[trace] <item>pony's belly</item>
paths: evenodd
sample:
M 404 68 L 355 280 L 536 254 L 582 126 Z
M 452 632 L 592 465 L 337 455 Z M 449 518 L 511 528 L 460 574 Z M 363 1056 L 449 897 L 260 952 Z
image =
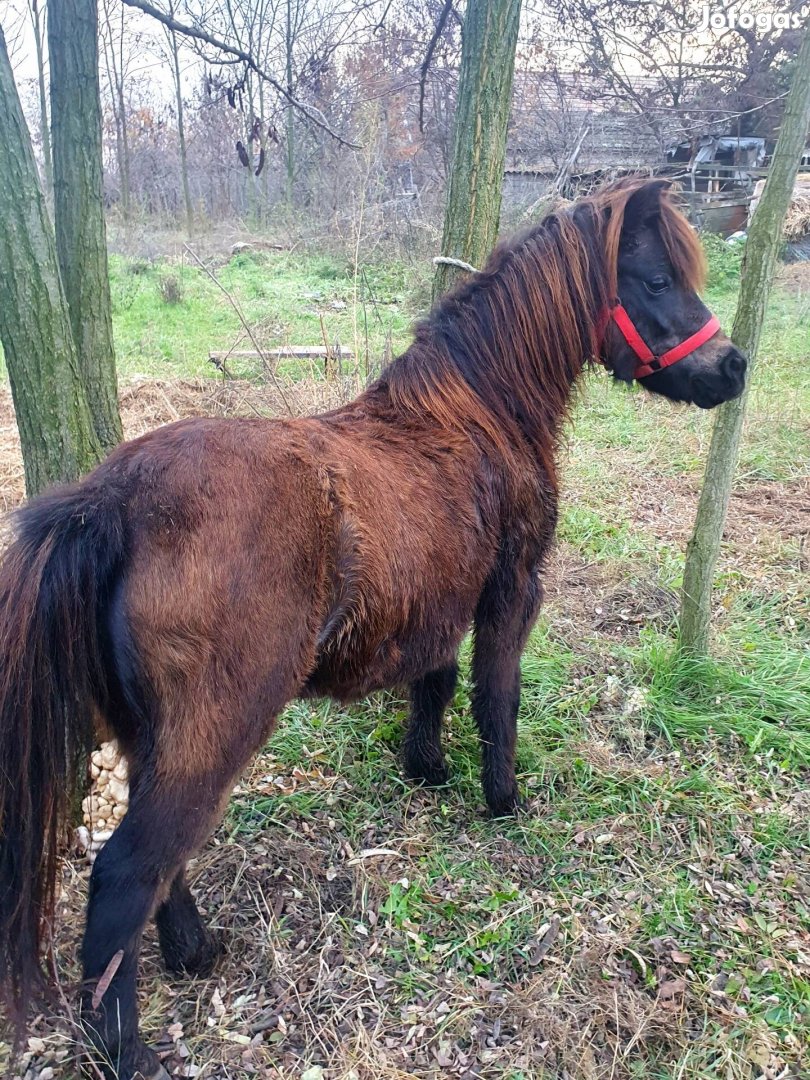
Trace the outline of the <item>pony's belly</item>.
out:
M 449 665 L 454 661 L 467 625 L 453 628 L 451 633 L 438 634 L 428 642 L 422 634 L 418 640 L 388 638 L 367 652 L 350 646 L 322 652 L 317 656 L 315 669 L 308 678 L 301 693 L 301 697 L 330 697 L 340 701 L 355 701 L 375 691 L 409 684 L 427 673 Z

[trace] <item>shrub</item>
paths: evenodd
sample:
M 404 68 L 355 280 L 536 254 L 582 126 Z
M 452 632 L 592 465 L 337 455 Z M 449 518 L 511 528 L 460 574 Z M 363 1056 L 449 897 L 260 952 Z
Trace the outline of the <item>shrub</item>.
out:
M 181 280 L 175 275 L 169 274 L 161 277 L 158 283 L 158 288 L 160 296 L 163 302 L 169 305 L 176 305 L 182 302 L 184 298 L 184 290 Z
M 709 282 L 712 288 L 723 292 L 735 290 L 739 284 L 741 267 L 745 246 L 744 242 L 729 243 L 717 234 L 703 233 L 700 238 L 708 261 L 709 269 Z

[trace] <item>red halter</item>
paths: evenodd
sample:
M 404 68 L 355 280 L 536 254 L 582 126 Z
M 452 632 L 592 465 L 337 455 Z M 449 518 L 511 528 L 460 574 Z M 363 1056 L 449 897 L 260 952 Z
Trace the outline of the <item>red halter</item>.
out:
M 659 356 L 655 356 L 642 338 L 625 308 L 617 299 L 603 315 L 604 328 L 601 335 L 603 337 L 611 318 L 616 324 L 629 346 L 641 362 L 634 372 L 634 378 L 639 379 L 646 377 L 671 365 L 691 354 L 708 341 L 720 330 L 720 323 L 716 316 L 712 315 L 706 324 L 694 334 Z

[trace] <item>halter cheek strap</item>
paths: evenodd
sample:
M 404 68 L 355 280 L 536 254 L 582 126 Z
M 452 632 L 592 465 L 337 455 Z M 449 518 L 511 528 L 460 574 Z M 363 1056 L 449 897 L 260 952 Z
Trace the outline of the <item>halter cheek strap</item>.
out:
M 633 351 L 640 362 L 634 373 L 634 378 L 641 379 L 666 368 L 694 352 L 713 337 L 720 329 L 720 323 L 716 316 L 712 315 L 705 325 L 695 333 L 677 345 L 659 356 L 655 356 L 644 341 L 626 310 L 617 299 L 603 317 L 604 331 L 611 320 L 614 321 L 628 345 Z

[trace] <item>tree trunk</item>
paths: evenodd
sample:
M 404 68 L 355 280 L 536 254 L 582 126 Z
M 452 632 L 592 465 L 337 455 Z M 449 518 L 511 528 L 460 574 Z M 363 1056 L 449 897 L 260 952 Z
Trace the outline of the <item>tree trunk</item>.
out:
M 285 190 L 287 210 L 292 210 L 294 195 L 295 163 L 295 130 L 294 126 L 295 112 L 293 105 L 288 104 L 286 111 L 286 186 Z M 293 95 L 293 54 L 294 36 L 292 18 L 292 0 L 287 0 L 286 11 L 285 44 L 286 76 L 286 88 L 289 95 Z
M 104 457 L 93 426 L 80 375 L 68 312 L 58 268 L 54 236 L 39 180 L 33 151 L 13 77 L 3 34 L 0 28 L 0 297 L 0 339 L 4 350 L 22 446 L 27 493 L 32 495 L 54 482 L 74 480 Z
M 97 0 L 49 0 L 48 33 L 51 70 L 51 108 L 53 143 L 55 228 L 59 265 L 68 305 L 81 378 L 84 382 L 93 422 L 101 446 L 108 452 L 123 438 L 118 406 L 103 200 L 101 112 L 99 93 Z
M 51 199 L 53 195 L 53 180 L 50 129 L 48 114 L 43 43 L 43 28 L 45 24 L 45 16 L 39 6 L 38 0 L 30 0 L 30 5 L 34 35 L 37 66 L 40 121 L 45 192 Z
M 753 216 L 747 240 L 741 276 L 740 294 L 731 338 L 749 357 L 747 384 L 742 397 L 720 406 L 714 427 L 693 534 L 687 548 L 681 604 L 679 649 L 684 655 L 705 656 L 708 652 L 714 570 L 720 547 L 738 454 L 749 387 L 778 255 L 782 245 L 782 225 L 790 202 L 810 120 L 810 31 L 809 27 L 804 35 L 780 132 L 763 194 Z
M 462 57 L 455 122 L 454 152 L 445 217 L 441 254 L 480 267 L 495 244 L 499 224 L 506 141 L 520 12 L 520 0 L 468 0 L 462 32 Z M 435 298 L 453 284 L 459 270 L 440 264 L 435 273 L 433 292 Z
M 175 85 L 181 170 L 181 175 L 183 188 L 187 231 L 189 238 L 193 236 L 194 226 L 193 209 L 190 190 L 184 120 L 184 109 L 182 95 L 181 77 L 177 39 L 174 30 L 167 30 L 173 62 L 173 71 Z
M 116 153 L 120 191 L 120 209 L 125 221 L 128 217 L 130 205 L 129 190 L 128 159 L 122 84 L 119 79 L 115 53 L 115 38 L 110 11 L 106 1 L 103 6 L 106 33 L 103 43 L 103 52 L 115 127 Z M 123 4 L 121 10 L 123 17 Z

